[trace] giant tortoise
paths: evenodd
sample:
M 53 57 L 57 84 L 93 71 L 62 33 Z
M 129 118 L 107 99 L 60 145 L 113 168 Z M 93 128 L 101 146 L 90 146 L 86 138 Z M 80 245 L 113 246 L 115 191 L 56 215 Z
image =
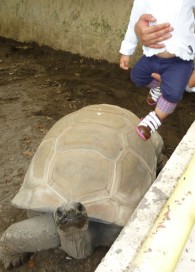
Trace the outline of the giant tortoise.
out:
M 48 132 L 35 153 L 20 189 L 12 201 L 13 205 L 21 209 L 26 209 L 29 215 L 28 219 L 11 225 L 3 234 L 0 240 L 0 259 L 6 267 L 18 265 L 28 253 L 59 247 L 72 257 L 80 259 L 90 255 L 98 245 L 111 245 L 156 177 L 157 166 L 161 159 L 161 153 L 163 145 L 163 140 L 157 132 L 153 134 L 150 140 L 146 142 L 140 139 L 135 130 L 139 120 L 132 112 L 114 105 L 100 104 L 85 107 L 60 119 Z

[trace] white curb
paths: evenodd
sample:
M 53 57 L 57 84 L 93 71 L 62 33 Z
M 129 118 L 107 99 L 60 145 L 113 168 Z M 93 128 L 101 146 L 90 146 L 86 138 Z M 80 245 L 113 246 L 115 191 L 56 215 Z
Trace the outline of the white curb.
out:
M 168 199 L 177 183 L 178 180 L 183 173 L 195 152 L 195 121 L 189 129 L 158 176 L 140 203 L 124 228 L 104 258 L 95 271 L 96 272 L 123 272 L 128 271 L 128 267 L 131 262 L 138 251 L 140 246 L 144 240 L 158 215 L 166 201 Z M 177 268 L 179 272 L 179 263 L 183 265 L 184 260 L 186 262 L 188 258 L 181 258 L 181 262 L 179 262 Z M 189 238 L 190 242 L 193 240 L 195 245 L 195 232 L 193 236 Z M 187 271 L 195 271 L 189 268 Z M 189 250 L 187 255 L 190 255 Z M 192 263 L 195 267 L 195 262 Z

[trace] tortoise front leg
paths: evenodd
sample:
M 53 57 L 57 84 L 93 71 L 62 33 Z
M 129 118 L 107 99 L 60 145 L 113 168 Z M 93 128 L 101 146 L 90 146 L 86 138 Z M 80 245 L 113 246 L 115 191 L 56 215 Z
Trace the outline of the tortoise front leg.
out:
M 9 227 L 3 234 L 0 240 L 0 259 L 4 265 L 5 268 L 9 268 L 9 267 L 18 265 L 22 263 L 27 254 L 27 253 L 39 251 L 59 247 L 60 243 L 59 237 L 57 233 L 55 224 L 53 218 L 52 214 L 45 214 L 43 215 L 37 216 L 14 224 Z

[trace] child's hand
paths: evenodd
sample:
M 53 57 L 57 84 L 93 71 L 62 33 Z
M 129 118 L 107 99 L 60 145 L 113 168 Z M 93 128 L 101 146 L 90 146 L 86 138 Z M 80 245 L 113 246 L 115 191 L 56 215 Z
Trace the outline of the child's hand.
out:
M 129 68 L 129 66 L 130 56 L 124 55 L 122 55 L 120 59 L 120 68 L 126 70 L 130 69 Z

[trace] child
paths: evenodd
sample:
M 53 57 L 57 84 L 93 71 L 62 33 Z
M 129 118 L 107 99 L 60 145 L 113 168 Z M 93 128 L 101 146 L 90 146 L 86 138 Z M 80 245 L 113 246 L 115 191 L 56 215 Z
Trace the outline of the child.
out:
M 190 78 L 187 86 L 186 87 L 186 91 L 189 92 L 195 92 L 195 70 L 194 70 Z
M 156 105 L 155 110 L 149 113 L 146 117 L 141 120 L 136 129 L 140 137 L 144 140 L 148 140 L 153 132 L 156 131 L 166 117 L 173 112 L 178 103 L 181 99 L 193 70 L 193 61 L 195 54 L 195 44 L 194 21 L 193 7 L 195 7 L 195 0 L 134 0 L 134 4 L 131 13 L 130 20 L 127 31 L 121 45 L 120 52 L 122 55 L 120 61 L 120 67 L 123 69 L 128 69 L 130 57 L 134 52 L 138 42 L 134 29 L 135 24 L 143 13 L 150 13 L 157 19 L 156 24 L 168 21 L 174 29 L 172 32 L 172 37 L 164 42 L 165 47 L 156 49 L 143 46 L 143 55 L 133 68 L 131 72 L 131 80 L 138 86 L 144 86 L 152 87 L 146 101 L 151 105 Z M 158 73 L 161 77 L 161 85 L 159 89 L 156 84 L 151 75 L 153 73 Z
M 188 85 L 186 86 L 185 91 L 190 92 L 190 93 L 195 92 L 195 70 L 193 70 L 193 72 L 188 82 Z M 156 82 L 160 82 L 161 80 L 161 76 L 157 73 L 152 73 L 152 77 L 157 80 L 155 81 L 153 81 L 153 83 Z M 157 86 L 161 83 L 157 83 L 156 89 L 157 88 L 158 88 Z M 149 91 L 152 92 L 152 89 Z

